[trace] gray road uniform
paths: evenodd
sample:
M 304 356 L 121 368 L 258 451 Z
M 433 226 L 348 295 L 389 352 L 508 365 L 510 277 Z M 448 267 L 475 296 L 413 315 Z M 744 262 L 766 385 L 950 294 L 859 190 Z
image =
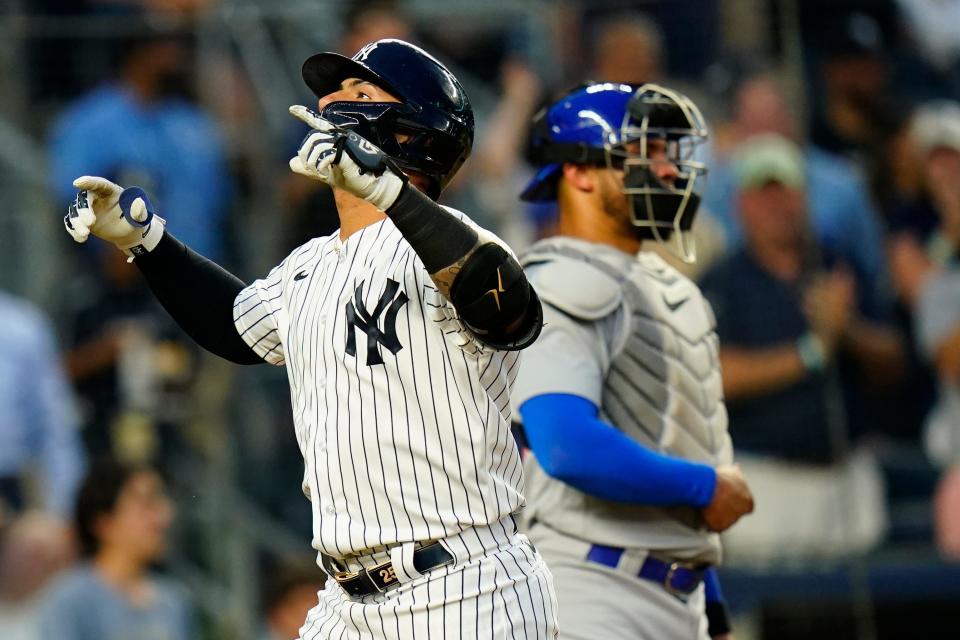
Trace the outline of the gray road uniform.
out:
M 555 238 L 535 243 L 522 261 L 544 304 L 545 323 L 541 338 L 526 351 L 513 392 L 514 407 L 538 395 L 562 393 L 584 397 L 599 407 L 599 418 L 650 450 L 716 466 L 731 463 L 732 449 L 723 397 L 714 316 L 696 285 L 652 253 L 627 254 L 610 247 L 571 238 Z M 715 564 L 721 559 L 719 536 L 706 530 L 698 509 L 691 506 L 659 507 L 615 502 L 593 497 L 547 475 L 532 454 L 526 461 L 529 535 L 554 572 L 564 638 L 707 638 L 702 584 L 688 594 L 675 594 L 650 577 L 649 566 L 656 561 Z

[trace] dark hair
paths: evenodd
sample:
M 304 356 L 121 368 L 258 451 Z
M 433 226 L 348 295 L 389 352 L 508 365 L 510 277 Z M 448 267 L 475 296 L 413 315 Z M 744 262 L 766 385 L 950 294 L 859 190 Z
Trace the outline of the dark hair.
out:
M 268 575 L 263 582 L 263 590 L 261 596 L 262 611 L 268 615 L 295 589 L 302 586 L 319 584 L 322 589 L 327 577 L 324 571 L 318 567 L 313 558 L 309 556 L 305 556 L 296 560 L 289 559 L 276 566 L 267 569 Z
M 146 471 L 146 467 L 121 462 L 111 458 L 105 458 L 96 461 L 92 464 L 78 493 L 74 522 L 77 532 L 82 554 L 87 557 L 94 555 L 99 550 L 99 541 L 95 533 L 96 521 L 102 515 L 111 513 L 115 508 L 118 497 L 131 478 L 139 473 Z

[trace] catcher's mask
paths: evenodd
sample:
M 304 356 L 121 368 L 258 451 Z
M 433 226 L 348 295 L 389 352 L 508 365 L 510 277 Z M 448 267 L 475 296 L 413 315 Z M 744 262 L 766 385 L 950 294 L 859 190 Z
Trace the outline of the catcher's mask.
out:
M 638 87 L 612 83 L 593 83 L 575 90 L 539 114 L 535 119 L 532 149 L 533 160 L 544 166 L 527 187 L 521 197 L 526 200 L 552 200 L 556 198 L 556 185 L 563 162 L 604 166 L 624 171 L 624 191 L 631 206 L 631 221 L 639 237 L 661 241 L 678 257 L 686 262 L 696 261 L 695 243 L 690 231 L 700 200 L 707 167 L 693 159 L 696 147 L 708 137 L 702 113 L 688 97 L 659 85 L 648 83 Z M 667 162 L 676 167 L 676 177 L 671 184 L 657 178 L 657 164 Z M 651 140 L 664 141 L 665 153 L 653 152 Z

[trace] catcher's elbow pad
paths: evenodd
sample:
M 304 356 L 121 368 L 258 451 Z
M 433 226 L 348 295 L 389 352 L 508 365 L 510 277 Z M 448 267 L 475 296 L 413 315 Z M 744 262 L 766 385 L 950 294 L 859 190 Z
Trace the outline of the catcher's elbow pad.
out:
M 517 261 L 499 244 L 487 243 L 475 250 L 467 259 L 451 287 L 451 301 L 462 319 L 481 340 L 497 348 L 511 350 L 523 349 L 534 341 L 542 328 L 542 309 L 538 298 Z

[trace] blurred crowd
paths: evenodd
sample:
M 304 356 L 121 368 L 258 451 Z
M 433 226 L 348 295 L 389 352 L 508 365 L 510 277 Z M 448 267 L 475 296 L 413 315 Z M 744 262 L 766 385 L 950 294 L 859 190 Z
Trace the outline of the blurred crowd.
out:
M 294 30 L 266 20 L 267 33 L 241 29 L 240 37 L 284 40 L 292 52 L 336 49 L 348 55 L 377 38 L 398 37 L 421 43 L 455 68 L 476 100 L 478 128 L 474 154 L 445 197 L 506 238 L 518 250 L 553 231 L 552 206 L 523 204 L 516 197 L 532 172 L 525 158 L 529 120 L 552 96 L 585 80 L 676 85 L 696 99 L 710 122 L 710 144 L 699 152 L 710 170 L 697 223 L 699 262 L 682 266 L 698 278 L 716 313 L 732 438 L 759 505 L 725 540 L 729 564 L 765 567 L 863 557 L 902 545 L 934 545 L 946 562 L 960 560 L 960 29 L 960 0 L 622 1 L 510 3 L 516 18 L 464 24 L 429 0 L 319 3 L 337 26 L 306 42 L 287 42 Z M 301 462 L 290 425 L 285 379 L 272 372 L 236 374 L 198 352 L 156 304 L 137 271 L 113 248 L 73 246 L 59 234 L 57 292 L 0 293 L 0 399 L 7 408 L 0 417 L 0 637 L 18 640 L 46 637 L 171 639 L 219 636 L 214 612 L 165 560 L 172 531 L 183 546 L 212 544 L 176 521 L 174 504 L 205 490 L 197 470 L 229 449 L 236 465 L 228 479 L 269 517 L 307 537 L 309 510 L 295 491 Z M 330 190 L 284 170 L 304 130 L 267 109 L 271 74 L 291 78 L 291 100 L 310 100 L 296 68 L 256 70 L 284 59 L 249 60 L 241 47 L 203 48 L 204 39 L 258 3 L 226 0 L 35 0 L 20 3 L 20 17 L 111 25 L 96 36 L 24 37 L 28 112 L 12 119 L 46 149 L 48 216 L 55 219 L 74 197 L 73 178 L 87 173 L 147 189 L 178 238 L 249 278 L 303 242 L 338 227 Z M 324 579 L 307 559 L 259 558 L 262 638 L 292 638 Z M 240 396 L 253 386 L 270 409 L 251 413 Z M 209 426 L 217 420 L 230 425 L 223 435 Z M 255 637 L 249 628 L 229 637 Z

